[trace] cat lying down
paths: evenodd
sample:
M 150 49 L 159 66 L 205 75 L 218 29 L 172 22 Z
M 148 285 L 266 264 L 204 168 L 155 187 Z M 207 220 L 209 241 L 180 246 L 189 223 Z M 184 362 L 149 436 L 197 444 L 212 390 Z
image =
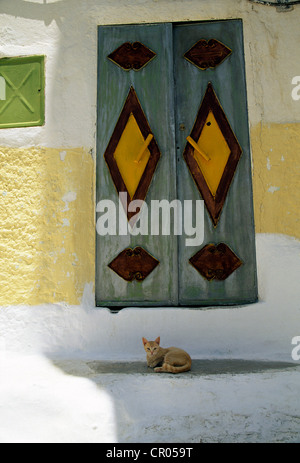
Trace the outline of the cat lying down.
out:
M 154 341 L 149 341 L 145 338 L 142 338 L 144 346 L 147 356 L 147 366 L 154 368 L 154 372 L 160 372 L 179 373 L 189 371 L 191 368 L 192 360 L 188 353 L 183 350 L 179 348 L 174 347 L 164 348 L 160 347 L 160 336 Z

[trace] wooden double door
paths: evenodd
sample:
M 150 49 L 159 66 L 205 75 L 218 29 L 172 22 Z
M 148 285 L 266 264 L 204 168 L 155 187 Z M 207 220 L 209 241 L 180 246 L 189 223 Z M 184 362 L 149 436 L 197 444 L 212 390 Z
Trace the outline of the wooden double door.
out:
M 100 26 L 98 32 L 98 64 L 96 218 L 97 223 L 96 256 L 96 302 L 98 306 L 203 306 L 245 304 L 257 301 L 257 288 L 250 149 L 248 127 L 242 20 L 230 20 L 192 23 L 175 23 L 112 26 Z M 139 204 L 147 204 L 144 208 L 138 209 Z M 153 214 L 153 209 L 161 215 Z

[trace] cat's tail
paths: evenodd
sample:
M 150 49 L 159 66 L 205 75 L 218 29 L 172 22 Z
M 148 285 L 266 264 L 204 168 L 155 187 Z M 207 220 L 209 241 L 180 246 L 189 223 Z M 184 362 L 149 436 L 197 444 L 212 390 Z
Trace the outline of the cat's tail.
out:
M 191 369 L 191 360 L 187 360 L 187 362 L 183 365 L 177 366 L 179 365 L 171 365 L 167 363 L 162 363 L 164 364 L 160 367 L 154 368 L 155 372 L 167 372 L 177 374 L 175 373 L 180 373 L 188 371 Z

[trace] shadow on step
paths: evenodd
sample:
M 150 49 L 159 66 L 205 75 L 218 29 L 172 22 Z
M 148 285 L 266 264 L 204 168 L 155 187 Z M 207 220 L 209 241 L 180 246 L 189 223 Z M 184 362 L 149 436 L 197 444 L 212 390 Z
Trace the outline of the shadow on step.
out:
M 188 375 L 193 376 L 233 374 L 240 374 L 265 372 L 269 370 L 284 370 L 288 368 L 296 368 L 300 365 L 292 362 L 266 361 L 254 360 L 232 359 L 197 359 L 193 361 L 191 371 L 175 375 L 177 376 Z M 148 368 L 145 362 L 136 361 L 132 362 L 118 362 L 98 361 L 68 360 L 62 361 L 58 360 L 54 362 L 58 367 L 63 368 L 66 373 L 85 376 L 82 371 L 85 370 L 88 376 L 107 374 L 159 374 L 154 372 L 152 368 Z M 160 375 L 165 374 L 170 375 L 169 373 L 161 373 Z

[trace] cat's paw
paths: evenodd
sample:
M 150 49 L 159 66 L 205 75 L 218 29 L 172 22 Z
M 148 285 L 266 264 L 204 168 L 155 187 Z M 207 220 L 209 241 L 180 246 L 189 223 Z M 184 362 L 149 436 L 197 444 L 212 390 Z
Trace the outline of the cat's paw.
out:
M 153 369 L 155 370 L 153 371 L 158 372 L 163 372 L 164 371 L 162 367 L 157 367 Z

